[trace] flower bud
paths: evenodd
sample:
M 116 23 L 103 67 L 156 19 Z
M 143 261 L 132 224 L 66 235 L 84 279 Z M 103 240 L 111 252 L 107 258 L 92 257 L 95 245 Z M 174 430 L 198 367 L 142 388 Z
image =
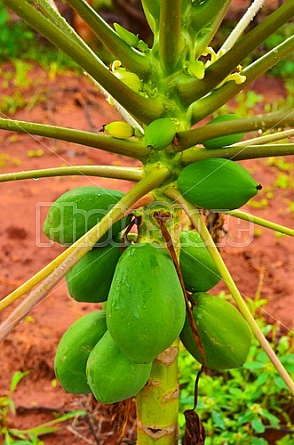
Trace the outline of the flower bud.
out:
M 110 135 L 116 138 L 121 139 L 125 139 L 129 138 L 134 135 L 134 130 L 132 126 L 129 124 L 125 122 L 121 121 L 115 121 L 103 126 L 103 131 L 105 131 Z

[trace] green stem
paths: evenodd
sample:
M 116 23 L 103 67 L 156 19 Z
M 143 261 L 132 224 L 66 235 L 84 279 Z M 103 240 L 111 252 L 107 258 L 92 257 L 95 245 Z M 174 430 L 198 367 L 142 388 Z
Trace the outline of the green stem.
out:
M 80 144 L 95 148 L 102 149 L 109 152 L 119 154 L 140 160 L 142 160 L 146 158 L 150 152 L 144 144 L 135 140 L 129 139 L 118 139 L 110 136 L 79 130 L 56 126 L 41 124 L 10 119 L 6 119 L 0 118 L 0 128 L 4 130 L 14 131 L 22 133 L 32 134 Z
M 217 123 L 211 123 L 211 124 L 185 131 L 178 132 L 177 137 L 177 150 L 182 151 L 199 143 L 203 143 L 204 141 L 226 135 L 241 133 L 245 133 L 260 130 L 264 131 L 268 129 L 282 128 L 285 127 L 294 126 L 294 114 L 288 110 L 283 112 L 275 113 L 270 113 L 263 115 L 256 115 L 251 117 L 235 120 L 225 121 Z M 249 140 L 247 144 L 251 144 Z M 247 143 L 244 140 L 244 145 Z
M 280 232 L 290 236 L 294 236 L 294 229 L 292 229 L 262 218 L 245 212 L 240 210 L 234 210 L 225 212 L 227 214 L 258 225 L 268 228 L 268 229 Z
M 30 292 L 26 299 L 9 315 L 1 325 L 0 330 L 0 341 L 4 339 L 17 323 L 39 302 L 46 296 L 63 277 L 87 252 L 91 250 L 96 243 L 110 227 L 126 213 L 130 207 L 136 203 L 141 198 L 155 188 L 159 186 L 170 176 L 170 172 L 167 168 L 154 167 L 149 173 L 126 194 L 108 213 L 101 221 L 66 250 L 25 283 L 9 295 L 0 301 L 0 311 L 11 304 L 43 280 L 39 286 Z
M 77 63 L 91 76 L 99 83 L 124 107 L 140 121 L 147 124 L 151 121 L 159 117 L 163 113 L 164 107 L 162 101 L 159 97 L 152 99 L 145 98 L 131 89 L 113 75 L 102 62 L 91 50 L 87 50 L 77 43 L 76 39 L 74 39 L 45 17 L 25 0 L 2 0 L 3 4 L 14 11 L 16 14 L 70 57 Z
M 161 354 L 154 360 L 150 377 L 148 383 L 136 397 L 137 417 L 137 445 L 178 445 L 178 422 L 179 400 L 178 371 L 178 353 L 179 345 L 177 340 L 174 344 Z
M 229 7 L 232 0 L 226 0 L 216 3 L 215 0 L 207 0 L 203 2 L 192 4 L 189 11 L 189 16 L 190 24 L 189 29 L 192 36 L 197 36 L 205 27 L 210 28 L 213 21 L 217 18 L 224 15 L 225 12 Z
M 216 264 L 223 279 L 237 306 L 250 327 L 255 336 L 273 364 L 279 374 L 294 396 L 294 383 L 264 336 L 255 320 L 250 312 L 239 291 L 219 252 L 211 237 L 211 236 L 197 209 L 196 209 L 182 197 L 180 193 L 172 189 L 166 191 L 167 196 L 173 199 L 179 203 L 188 216 L 194 227 L 198 230 L 201 237 L 208 249 L 213 259 Z
M 153 34 L 157 33 L 158 31 L 159 25 L 160 11 L 160 7 L 159 0 L 141 0 L 143 10 L 147 21 Z
M 226 83 L 221 87 L 212 91 L 205 97 L 196 101 L 195 103 L 191 105 L 190 110 L 192 117 L 191 122 L 194 124 L 200 121 L 205 117 L 209 115 L 222 106 L 246 87 L 259 77 L 268 71 L 279 62 L 291 54 L 294 49 L 294 37 L 289 37 L 285 41 L 251 64 L 242 71 L 242 75 L 246 76 L 246 80 L 241 84 L 236 84 L 233 80 Z
M 183 102 L 188 105 L 206 95 L 213 89 L 233 71 L 235 67 L 241 63 L 248 55 L 283 25 L 293 17 L 294 13 L 294 3 L 290 1 L 285 3 L 262 21 L 260 24 L 241 39 L 226 53 L 215 62 L 207 68 L 205 78 L 202 80 L 189 79 L 184 83 L 178 85 L 178 89 L 179 95 Z
M 60 167 L 43 169 L 1 174 L 0 177 L 0 183 L 10 181 L 30 179 L 36 179 L 48 177 L 81 175 L 84 176 L 95 176 L 116 179 L 132 181 L 136 182 L 142 180 L 142 170 L 138 168 L 107 166 L 78 166 Z
M 160 60 L 162 64 L 163 74 L 168 75 L 174 72 L 181 61 L 181 54 L 184 48 L 181 31 L 181 4 L 180 0 L 161 0 L 159 31 L 159 48 Z
M 138 74 L 139 77 L 146 77 L 146 76 L 150 70 L 149 60 L 146 56 L 132 48 L 120 38 L 116 32 L 108 25 L 90 5 L 83 0 L 67 0 L 67 2 L 80 16 L 88 25 L 104 46 L 108 48 L 113 55 L 120 60 L 127 69 Z
M 266 134 L 263 136 L 259 136 L 255 138 L 252 138 L 247 141 L 243 141 L 236 143 L 232 144 L 231 147 L 245 147 L 249 145 L 258 145 L 275 142 L 276 141 L 281 141 L 289 138 L 294 136 L 294 129 L 289 129 L 291 130 L 286 130 L 282 131 L 278 130 L 276 133 L 272 133 Z
M 194 41 L 194 59 L 198 59 L 213 39 L 219 28 L 227 11 L 229 8 L 232 0 L 225 0 L 220 2 L 221 6 L 217 5 L 217 14 L 214 19 L 209 23 L 209 27 L 207 28 L 206 32 L 202 33 L 201 32 L 196 36 L 192 31 L 192 41 Z M 210 4 L 211 9 L 215 8 L 215 2 L 212 0 Z
M 183 164 L 189 164 L 196 161 L 207 158 L 212 158 L 219 157 L 229 159 L 236 161 L 244 160 L 249 159 L 265 158 L 275 156 L 286 156 L 294 154 L 294 144 L 264 144 L 262 145 L 254 145 L 246 147 L 230 147 L 219 149 L 214 149 L 208 150 L 201 148 L 192 148 L 184 152 L 182 156 L 181 160 Z

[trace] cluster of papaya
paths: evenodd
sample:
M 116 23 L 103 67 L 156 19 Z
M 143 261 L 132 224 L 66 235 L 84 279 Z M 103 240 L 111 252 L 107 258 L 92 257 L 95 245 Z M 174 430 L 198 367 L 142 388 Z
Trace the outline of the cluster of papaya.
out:
M 100 244 L 89 252 L 67 273 L 66 278 L 69 293 L 76 301 L 93 303 L 104 302 L 103 310 L 96 310 L 78 319 L 65 333 L 61 339 L 56 352 L 55 361 L 56 376 L 65 391 L 73 393 L 93 393 L 96 399 L 103 403 L 114 403 L 136 395 L 145 385 L 150 375 L 153 361 L 179 337 L 189 352 L 200 362 L 213 369 L 219 369 L 241 366 L 246 359 L 251 339 L 250 330 L 240 314 L 231 304 L 206 293 L 222 279 L 208 250 L 197 232 L 183 229 L 180 238 L 180 250 L 179 261 L 186 291 L 193 297 L 193 315 L 201 341 L 202 349 L 196 341 L 187 317 L 184 293 L 169 251 L 164 246 L 154 243 L 129 243 L 121 254 L 120 245 L 120 233 L 128 224 L 127 218 L 113 225 L 111 230 Z M 52 240 L 65 244 L 71 244 L 99 221 L 104 215 L 122 196 L 121 192 L 93 187 L 79 187 L 60 196 L 50 209 L 44 224 L 44 232 Z
M 74 393 L 87 393 L 92 392 L 96 399 L 104 403 L 114 403 L 136 395 L 146 384 L 150 375 L 153 360 L 179 337 L 185 322 L 186 308 L 183 292 L 170 254 L 165 248 L 156 244 L 136 243 L 128 246 L 118 260 L 107 298 L 106 309 L 90 313 L 79 319 L 67 330 L 61 339 L 56 352 L 55 361 L 55 370 L 57 378 L 66 391 Z

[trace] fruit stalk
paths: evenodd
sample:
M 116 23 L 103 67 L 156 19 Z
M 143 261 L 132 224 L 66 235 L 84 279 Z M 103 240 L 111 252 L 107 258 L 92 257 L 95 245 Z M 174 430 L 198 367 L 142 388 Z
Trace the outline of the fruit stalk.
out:
M 157 358 L 153 363 L 151 374 L 148 383 L 136 397 L 137 415 L 137 445 L 174 445 L 178 444 L 178 414 L 179 406 L 178 367 L 177 356 L 178 358 L 178 339 L 174 344 L 161 354 Z
M 91 132 L 73 129 L 64 127 L 21 121 L 13 119 L 0 118 L 0 128 L 4 130 L 13 131 L 20 133 L 32 134 L 74 143 L 85 145 L 87 146 L 104 150 L 108 152 L 115 153 L 141 160 L 145 159 L 148 155 L 150 150 L 146 147 L 144 143 L 133 140 L 123 140 L 104 135 Z
M 220 122 L 207 125 L 189 130 L 178 132 L 177 136 L 178 138 L 177 147 L 180 151 L 185 150 L 192 146 L 203 142 L 209 139 L 216 138 L 227 135 L 245 132 L 251 132 L 259 130 L 265 131 L 268 129 L 277 129 L 294 125 L 294 118 L 288 111 L 284 112 L 272 113 L 268 113 L 264 115 L 256 115 L 253 117 L 242 118 L 234 120 Z M 248 141 L 243 141 L 244 144 L 252 145 L 250 140 Z M 258 140 L 254 141 L 258 144 Z M 184 154 L 184 159 L 186 155 Z
M 86 177 L 91 176 L 104 177 L 108 178 L 125 180 L 137 182 L 142 179 L 142 170 L 138 168 L 121 167 L 111 166 L 102 166 L 98 165 L 92 166 L 71 166 L 51 168 L 8 173 L 0 174 L 0 182 L 4 182 L 11 181 L 29 179 L 36 179 L 48 177 L 67 176 L 72 176 L 81 175 Z
M 98 39 L 102 42 L 103 46 L 107 47 L 112 54 L 117 58 L 119 58 L 127 69 L 131 71 L 136 71 L 139 76 L 147 75 L 146 74 L 149 70 L 149 61 L 143 54 L 135 50 L 122 40 L 109 24 L 104 21 L 101 17 L 87 2 L 80 0 L 67 0 L 67 2 L 79 15 L 86 22 Z

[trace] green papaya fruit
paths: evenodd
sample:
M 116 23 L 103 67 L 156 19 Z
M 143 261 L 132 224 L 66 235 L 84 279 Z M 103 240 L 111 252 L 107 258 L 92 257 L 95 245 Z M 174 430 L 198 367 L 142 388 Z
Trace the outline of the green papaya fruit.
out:
M 64 193 L 53 203 L 49 210 L 43 226 L 43 230 L 46 236 L 51 240 L 65 245 L 69 245 L 73 243 L 83 235 L 102 219 L 115 204 L 122 198 L 124 194 L 118 190 L 106 189 L 94 186 L 83 186 L 75 188 Z M 99 240 L 99 244 L 109 241 L 119 232 L 125 228 L 130 218 L 125 218 L 115 223 L 114 223 L 110 230 Z
M 87 382 L 86 371 L 86 364 L 91 351 L 106 331 L 106 315 L 105 311 L 95 311 L 81 317 L 72 324 L 63 335 L 57 347 L 54 363 L 55 372 L 58 380 L 65 391 L 74 394 L 84 394 L 92 392 Z
M 146 384 L 151 372 L 152 363 L 144 364 L 137 364 L 131 361 L 118 346 L 114 341 L 108 330 L 96 345 L 91 352 L 87 362 L 87 378 L 93 394 L 96 399 L 101 402 L 107 404 L 115 403 L 126 399 L 136 395 Z
M 180 173 L 177 181 L 179 190 L 186 200 L 198 207 L 214 210 L 230 210 L 238 208 L 245 204 L 251 198 L 257 194 L 262 187 L 252 178 L 245 168 L 233 161 L 221 158 L 206 158 L 184 167 Z
M 116 265 L 120 256 L 120 246 L 110 244 L 106 246 L 95 248 L 88 252 L 65 276 L 66 281 L 69 293 L 71 297 L 80 302 L 85 302 L 92 303 L 103 302 L 107 300 L 108 294 L 113 277 Z
M 150 123 L 147 127 L 145 131 L 145 142 L 147 146 L 156 150 L 162 150 L 166 148 L 173 140 L 176 133 L 176 125 L 172 119 L 168 118 L 159 118 Z
M 142 243 L 131 245 L 124 251 L 118 262 L 110 289 L 107 304 L 107 327 L 114 340 L 127 356 L 136 363 L 149 363 L 174 342 L 179 335 L 184 324 L 186 308 L 183 292 L 173 263 L 169 252 L 162 246 L 155 244 Z
M 182 274 L 186 289 L 191 292 L 205 292 L 212 288 L 221 280 L 221 276 L 209 252 L 197 231 L 183 230 L 180 237 L 180 252 L 179 261 Z
M 218 297 L 205 293 L 195 293 L 193 297 L 195 304 L 193 311 L 193 315 L 204 350 L 206 359 L 206 367 L 217 370 L 241 367 L 246 360 L 251 344 L 251 332 L 249 326 L 237 309 L 230 303 Z M 180 338 L 185 347 L 198 362 L 203 363 L 201 353 L 194 339 L 191 327 L 187 317 Z
M 238 142 L 244 137 L 245 133 L 237 133 L 235 134 L 231 134 L 222 136 L 204 141 L 203 144 L 207 149 L 214 149 L 221 148 L 225 146 L 231 145 Z M 225 114 L 227 115 L 222 115 L 215 118 L 210 121 L 207 125 L 213 124 L 216 123 L 224 122 L 232 120 L 237 120 L 241 118 L 235 114 Z

